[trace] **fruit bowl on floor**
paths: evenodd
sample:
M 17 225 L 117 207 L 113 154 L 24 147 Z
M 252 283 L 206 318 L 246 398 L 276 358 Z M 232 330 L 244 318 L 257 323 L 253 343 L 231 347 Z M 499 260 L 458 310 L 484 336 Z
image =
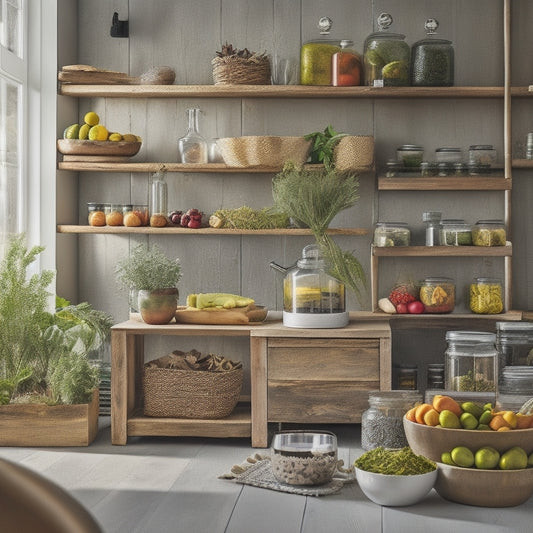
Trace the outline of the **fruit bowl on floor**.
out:
M 487 507 L 508 507 L 520 505 L 529 499 L 533 494 L 533 467 L 519 470 L 487 470 L 472 468 L 463 468 L 442 463 L 438 463 L 438 474 L 435 486 L 437 493 L 443 498 L 455 502 L 468 505 Z
M 507 431 L 479 430 L 454 429 L 431 426 L 410 421 L 404 415 L 403 422 L 407 442 L 415 454 L 422 455 L 434 461 L 441 461 L 442 453 L 450 451 L 457 446 L 464 446 L 470 449 L 475 450 L 485 446 L 491 446 L 501 453 L 515 446 L 523 448 L 527 454 L 533 453 L 533 428 L 525 429 L 515 429 Z
M 355 467 L 356 477 L 358 483 L 361 489 L 366 496 L 375 503 L 385 506 L 404 506 L 413 505 L 423 499 L 432 489 L 437 479 L 438 473 L 438 469 L 418 475 L 396 475 L 382 474 L 363 470 Z

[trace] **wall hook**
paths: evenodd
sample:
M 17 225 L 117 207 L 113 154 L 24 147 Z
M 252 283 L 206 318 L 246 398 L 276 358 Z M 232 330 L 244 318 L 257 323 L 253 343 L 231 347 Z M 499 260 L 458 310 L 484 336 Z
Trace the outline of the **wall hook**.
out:
M 111 38 L 112 37 L 125 38 L 129 37 L 129 22 L 126 20 L 123 21 L 119 20 L 117 11 L 113 13 L 112 24 L 110 31 Z

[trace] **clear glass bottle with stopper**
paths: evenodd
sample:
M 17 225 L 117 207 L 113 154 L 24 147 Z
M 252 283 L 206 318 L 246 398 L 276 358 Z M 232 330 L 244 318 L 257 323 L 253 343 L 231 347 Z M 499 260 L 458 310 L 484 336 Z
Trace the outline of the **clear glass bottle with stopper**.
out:
M 182 163 L 189 164 L 206 164 L 208 161 L 208 152 L 206 139 L 200 135 L 199 131 L 198 122 L 200 112 L 200 108 L 187 108 L 188 127 L 186 135 L 178 140 L 178 150 L 180 157 Z
M 155 227 L 163 227 L 167 225 L 168 199 L 168 187 L 166 181 L 166 167 L 162 164 L 158 171 L 151 175 L 149 206 L 150 220 L 150 226 Z

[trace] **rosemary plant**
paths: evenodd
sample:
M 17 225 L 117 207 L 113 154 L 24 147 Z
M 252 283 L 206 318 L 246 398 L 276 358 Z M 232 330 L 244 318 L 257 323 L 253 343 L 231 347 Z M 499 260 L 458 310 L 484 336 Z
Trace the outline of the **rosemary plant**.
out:
M 363 288 L 366 288 L 366 276 L 359 261 L 352 252 L 342 250 L 326 231 L 337 214 L 355 204 L 359 198 L 359 183 L 357 175 L 350 173 L 339 173 L 330 167 L 318 170 L 312 170 L 296 168 L 292 163 L 287 163 L 282 171 L 273 178 L 273 197 L 276 208 L 281 212 L 309 227 L 315 238 L 328 265 L 330 274 L 341 281 L 353 291 L 360 305 L 363 299 Z
M 115 272 L 117 280 L 121 286 L 128 289 L 153 291 L 154 290 L 176 287 L 181 277 L 181 266 L 178 259 L 173 260 L 169 258 L 157 247 L 153 245 L 150 249 L 145 245 L 142 244 L 135 247 L 129 256 L 119 261 L 116 266 Z

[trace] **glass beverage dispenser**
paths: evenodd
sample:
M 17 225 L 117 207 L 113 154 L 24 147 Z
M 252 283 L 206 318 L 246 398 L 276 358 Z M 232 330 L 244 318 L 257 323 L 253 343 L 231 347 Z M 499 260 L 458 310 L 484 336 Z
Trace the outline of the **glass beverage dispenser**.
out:
M 306 246 L 303 250 L 302 258 L 297 261 L 297 266 L 287 271 L 283 286 L 283 324 L 288 327 L 307 328 L 335 328 L 347 326 L 349 320 L 349 314 L 345 308 L 345 285 L 327 273 L 325 267 L 325 262 L 320 253 L 318 246 L 314 244 Z

